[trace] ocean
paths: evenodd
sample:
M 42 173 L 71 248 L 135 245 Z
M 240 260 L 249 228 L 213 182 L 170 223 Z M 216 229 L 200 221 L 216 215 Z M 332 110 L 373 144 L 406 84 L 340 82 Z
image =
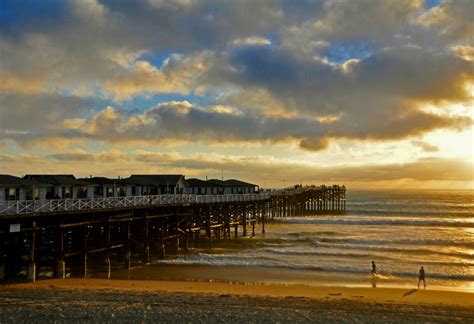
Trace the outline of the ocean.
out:
M 347 193 L 346 215 L 320 215 L 316 216 L 277 218 L 272 222 L 266 224 L 266 235 L 259 233 L 253 238 L 217 242 L 213 249 L 193 248 L 189 254 L 158 261 L 153 264 L 159 267 L 188 265 L 201 269 L 199 280 L 212 280 L 212 274 L 220 273 L 219 269 L 232 269 L 232 280 L 290 284 L 395 287 L 416 287 L 418 280 L 418 271 L 422 265 L 426 272 L 427 288 L 465 290 L 474 291 L 474 190 L 431 190 L 353 191 L 349 189 Z M 261 275 L 239 277 L 239 271 L 248 273 L 248 269 L 258 269 Z M 379 275 L 375 280 L 370 274 L 372 260 L 377 264 Z M 192 271 L 188 271 L 185 278 L 179 279 L 193 280 Z M 202 269 L 212 269 L 207 277 Z M 216 278 L 225 281 L 225 274 Z

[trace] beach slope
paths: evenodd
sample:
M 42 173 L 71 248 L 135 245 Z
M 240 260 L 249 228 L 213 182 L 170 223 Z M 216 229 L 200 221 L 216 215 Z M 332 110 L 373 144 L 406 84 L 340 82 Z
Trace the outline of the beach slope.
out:
M 32 320 L 116 321 L 156 321 L 167 322 L 177 321 L 197 322 L 212 321 L 289 322 L 355 322 L 353 321 L 394 323 L 405 322 L 474 322 L 474 294 L 467 292 L 382 288 L 316 287 L 292 285 L 235 284 L 202 282 L 83 279 L 67 279 L 65 280 L 43 280 L 34 284 L 28 283 L 4 285 L 0 291 L 0 322 L 8 322 Z

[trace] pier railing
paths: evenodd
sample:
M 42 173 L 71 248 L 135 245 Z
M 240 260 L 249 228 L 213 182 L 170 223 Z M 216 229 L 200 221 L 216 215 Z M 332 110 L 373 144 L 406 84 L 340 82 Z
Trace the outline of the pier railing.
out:
M 0 201 L 0 215 L 54 212 L 65 212 L 86 210 L 93 209 L 101 209 L 135 207 L 144 206 L 158 206 L 184 204 L 200 204 L 215 203 L 234 202 L 257 201 L 270 199 L 270 193 L 262 193 L 258 194 L 237 194 L 215 195 L 192 195 L 188 194 L 176 195 L 156 195 L 138 196 L 118 197 L 96 198 L 71 199 L 34 200 Z

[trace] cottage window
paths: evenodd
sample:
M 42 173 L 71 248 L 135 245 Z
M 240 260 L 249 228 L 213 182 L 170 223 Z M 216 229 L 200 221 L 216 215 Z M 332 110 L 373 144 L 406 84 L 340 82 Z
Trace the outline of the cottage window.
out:
M 124 187 L 119 187 L 118 190 L 118 195 L 121 197 L 125 197 L 126 195 L 126 188 Z
M 63 198 L 71 198 L 71 187 L 63 187 Z
M 40 195 L 39 190 L 38 188 L 32 188 L 25 190 L 25 199 L 28 200 L 38 200 Z
M 97 196 L 103 196 L 103 186 L 98 186 L 94 188 L 94 195 Z
M 18 190 L 15 188 L 6 188 L 6 200 L 19 200 L 19 190 Z
M 82 188 L 78 188 L 77 194 L 77 198 L 86 198 L 87 196 L 87 188 L 81 187 Z

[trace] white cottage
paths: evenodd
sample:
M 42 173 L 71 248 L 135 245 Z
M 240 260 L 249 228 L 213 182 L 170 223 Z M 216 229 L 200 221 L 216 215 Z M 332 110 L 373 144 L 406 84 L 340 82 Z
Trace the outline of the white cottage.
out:
M 259 192 L 259 186 L 249 183 L 238 180 L 232 179 L 223 181 L 216 179 L 212 179 L 205 181 L 198 179 L 191 179 L 187 180 L 189 188 L 188 189 L 188 193 L 192 194 L 207 195 L 235 194 L 251 194 Z
M 214 184 L 210 183 L 210 182 L 194 178 L 190 178 L 192 179 L 187 179 L 186 182 L 188 183 L 188 187 L 186 192 L 189 194 L 202 195 L 207 195 L 216 194 L 220 191 L 221 187 L 221 186 Z
M 114 179 L 103 177 L 92 177 L 88 178 L 82 178 L 78 180 L 87 182 L 94 185 L 94 198 L 116 197 L 120 197 L 131 196 L 136 195 L 136 191 L 133 185 L 128 183 L 123 179 Z
M 121 179 L 123 182 L 133 186 L 134 190 L 133 195 L 148 195 L 171 194 L 182 194 L 186 193 L 186 189 L 189 187 L 185 179 L 184 175 L 131 175 L 129 178 Z
M 46 196 L 46 199 L 89 198 L 94 197 L 94 189 L 97 185 L 81 180 L 76 179 L 74 175 L 66 174 L 29 174 L 24 177 L 24 179 L 33 180 L 40 183 L 48 184 L 48 188 Z
M 23 200 L 42 200 L 46 199 L 47 189 L 48 185 L 14 176 L 8 175 L 0 174 L 0 201 Z

